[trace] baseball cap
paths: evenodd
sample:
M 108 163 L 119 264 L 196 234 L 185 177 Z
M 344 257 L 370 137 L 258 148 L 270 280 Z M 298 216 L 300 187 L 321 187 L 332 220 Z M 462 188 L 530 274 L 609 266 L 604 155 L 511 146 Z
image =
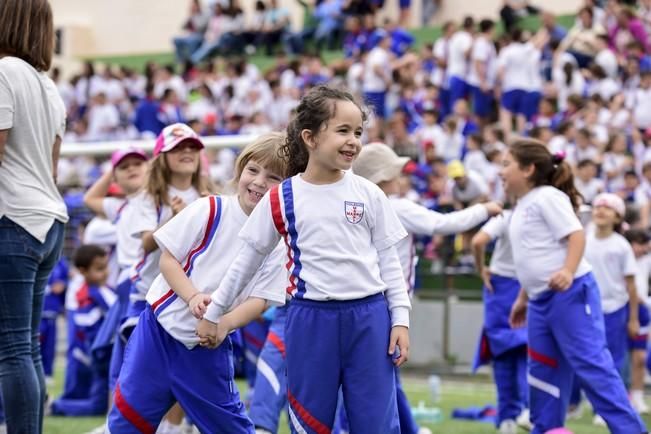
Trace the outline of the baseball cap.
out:
M 114 151 L 111 156 L 111 163 L 114 170 L 120 163 L 122 161 L 126 158 L 132 156 L 140 158 L 145 161 L 147 161 L 148 157 L 144 151 L 138 148 L 132 147 L 128 147 L 130 148 L 121 149 Z
M 452 179 L 464 177 L 466 174 L 465 168 L 462 162 L 458 160 L 452 160 L 447 166 L 447 171 L 448 177 Z
M 367 179 L 376 184 L 394 179 L 400 175 L 404 167 L 409 161 L 409 157 L 399 157 L 390 147 L 383 143 L 375 142 L 363 146 L 360 153 L 354 162 L 352 168 L 354 173 Z
M 624 217 L 625 213 L 625 204 L 622 198 L 612 193 L 601 193 L 595 197 L 592 203 L 593 207 L 604 206 L 613 209 L 620 217 Z
M 188 140 L 193 142 L 203 149 L 204 145 L 197 134 L 188 125 L 181 123 L 175 123 L 164 128 L 157 138 L 153 153 L 155 157 L 161 153 L 169 152 L 182 142 Z

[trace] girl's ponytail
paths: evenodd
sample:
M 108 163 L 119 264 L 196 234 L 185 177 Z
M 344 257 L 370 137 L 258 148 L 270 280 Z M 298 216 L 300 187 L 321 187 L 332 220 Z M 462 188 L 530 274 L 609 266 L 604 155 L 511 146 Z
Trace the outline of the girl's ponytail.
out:
M 582 202 L 582 197 L 574 185 L 574 179 L 572 171 L 569 165 L 565 160 L 565 154 L 561 152 L 552 155 L 544 143 L 540 141 L 526 138 L 517 140 L 508 148 L 510 153 L 521 167 L 532 165 L 534 166 L 534 172 L 530 180 L 535 186 L 550 185 L 562 191 L 568 195 L 574 209 L 577 210 Z
M 582 202 L 582 196 L 576 188 L 572 170 L 569 164 L 564 159 L 566 155 L 558 153 L 552 156 L 552 164 L 555 166 L 550 179 L 550 185 L 564 192 L 569 197 L 573 207 L 577 211 Z

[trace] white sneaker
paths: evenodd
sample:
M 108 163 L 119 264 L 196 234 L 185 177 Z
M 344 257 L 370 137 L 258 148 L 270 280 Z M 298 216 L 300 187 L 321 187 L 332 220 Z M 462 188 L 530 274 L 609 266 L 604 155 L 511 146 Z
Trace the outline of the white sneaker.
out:
M 651 413 L 651 410 L 647 405 L 643 398 L 641 399 L 631 399 L 631 403 L 634 409 L 640 414 L 647 414 Z
M 524 429 L 530 431 L 533 429 L 533 425 L 530 420 L 530 410 L 525 408 L 516 419 L 516 423 L 519 427 Z
M 86 433 L 87 434 L 104 434 L 108 432 L 106 424 L 104 424 Z
M 420 427 L 417 432 L 417 434 L 432 434 L 432 432 L 429 428 L 425 427 Z
M 498 429 L 498 433 L 501 434 L 517 434 L 518 430 L 518 426 L 516 422 L 513 420 L 508 419 L 510 420 L 503 420 Z
M 269 431 L 264 429 L 258 428 L 255 430 L 255 434 L 273 434 Z
M 595 415 L 593 419 L 593 425 L 597 426 L 601 426 L 606 427 L 607 425 L 605 421 L 600 415 L 596 414 Z
M 566 415 L 566 419 L 569 420 L 577 420 L 581 419 L 583 415 L 584 409 L 583 405 L 580 402 L 575 408 L 571 409 L 569 409 Z
M 184 434 L 183 431 L 183 426 L 182 424 L 178 425 L 171 424 L 168 420 L 163 420 L 160 424 L 156 432 L 156 434 Z
M 0 434 L 7 434 L 7 428 L 6 424 L 0 424 Z

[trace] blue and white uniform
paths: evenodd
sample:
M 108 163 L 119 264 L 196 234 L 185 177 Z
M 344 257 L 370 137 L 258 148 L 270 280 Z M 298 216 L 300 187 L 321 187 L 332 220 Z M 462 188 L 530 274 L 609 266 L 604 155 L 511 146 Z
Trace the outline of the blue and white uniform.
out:
M 531 64 L 528 60 L 536 48 L 530 43 L 512 42 L 500 51 L 497 60 L 498 68 L 501 72 L 502 76 L 501 89 L 502 93 L 501 100 L 501 106 L 514 115 L 521 115 L 526 116 L 529 112 L 526 106 L 528 99 L 528 92 L 530 88 L 531 72 Z
M 497 56 L 493 41 L 483 35 L 479 35 L 475 39 L 471 50 L 468 82 L 472 95 L 473 102 L 472 107 L 473 113 L 481 117 L 489 116 L 493 110 L 493 103 L 494 99 L 492 89 L 494 88 L 496 75 L 496 62 Z M 490 90 L 484 91 L 481 88 L 481 82 L 479 72 L 476 66 L 476 62 L 480 62 L 483 66 L 486 84 Z
M 493 218 L 479 230 L 488 235 L 492 241 L 497 239 L 489 267 L 492 289 L 483 286 L 484 314 L 484 321 L 478 349 L 473 368 L 476 370 L 481 364 L 492 361 L 494 380 L 497 388 L 498 404 L 497 427 L 505 420 L 515 420 L 528 405 L 527 374 L 527 334 L 525 328 L 512 329 L 509 322 L 511 308 L 517 297 L 521 287 L 516 277 L 516 273 L 509 235 L 509 223 L 512 211 L 508 210 Z
M 633 250 L 629 243 L 622 235 L 615 233 L 604 239 L 598 238 L 594 230 L 588 230 L 585 252 L 585 258 L 593 267 L 593 273 L 600 290 L 601 302 L 604 320 L 607 345 L 615 363 L 617 369 L 620 373 L 624 367 L 628 350 L 627 345 L 627 326 L 629 315 L 629 296 L 626 285 L 626 277 L 634 277 L 637 271 L 635 258 Z
M 91 348 L 108 310 L 116 302 L 117 296 L 113 290 L 105 286 L 100 287 L 84 283 L 76 294 L 77 308 L 73 315 L 73 320 L 76 337 L 80 340 L 81 344 L 80 348 L 89 360 L 91 358 Z M 56 415 L 79 416 L 101 415 L 105 413 L 108 403 L 108 367 L 93 360 L 90 369 L 92 373 L 90 388 L 87 395 L 77 398 L 62 397 L 52 403 L 52 413 Z
M 131 277 L 132 283 L 130 298 L 130 303 L 127 313 L 127 319 L 121 328 L 134 327 L 146 305 L 145 296 L 159 272 L 159 262 L 161 254 L 160 248 L 150 252 L 142 252 L 140 258 L 135 267 L 135 271 Z M 130 225 L 132 237 L 141 238 L 144 232 L 153 232 L 172 218 L 173 214 L 172 208 L 168 205 L 157 205 L 151 196 L 144 192 L 133 199 L 133 220 Z M 170 199 L 176 196 L 180 197 L 187 206 L 199 198 L 199 194 L 193 186 L 183 191 L 169 185 L 168 195 Z
M 298 174 L 270 190 L 256 207 L 240 234 L 247 246 L 233 263 L 217 291 L 213 293 L 205 318 L 217 321 L 241 289 L 255 265 L 284 238 L 287 248 L 287 267 L 290 273 L 287 293 L 293 297 L 288 307 L 285 339 L 290 423 L 292 432 L 322 432 L 331 430 L 334 424 L 339 388 L 343 388 L 344 400 L 352 432 L 399 433 L 396 398 L 395 369 L 386 348 L 392 325 L 409 326 L 410 301 L 394 245 L 407 235 L 385 195 L 376 185 L 350 172 L 345 172 L 341 180 L 331 184 L 319 185 L 309 184 Z
M 548 283 L 552 275 L 563 268 L 569 235 L 583 229 L 572 208 L 569 197 L 552 186 L 535 187 L 519 200 L 512 216 L 509 231 L 518 280 L 527 292 L 529 299 L 528 309 L 529 369 L 528 377 L 531 417 L 534 427 L 532 433 L 539 434 L 564 425 L 573 374 L 577 376 L 596 412 L 603 417 L 612 433 L 621 434 L 641 433 L 646 431 L 644 424 L 629 403 L 626 390 L 607 348 L 598 286 L 591 272 L 592 266 L 584 259 L 579 263 L 571 287 L 564 291 L 555 291 L 549 288 Z
M 51 290 L 52 285 L 61 284 L 67 288 L 69 277 L 69 268 L 65 259 L 61 258 L 52 271 L 45 289 L 42 316 L 40 327 L 40 346 L 43 364 L 44 373 L 46 377 L 53 377 L 54 371 L 53 367 L 56 353 L 56 342 L 57 338 L 56 321 L 59 315 L 64 314 L 65 293 L 54 294 Z
M 473 45 L 473 36 L 465 30 L 461 29 L 452 35 L 449 41 L 448 48 L 448 60 L 446 74 L 449 80 L 449 106 L 447 112 L 452 113 L 455 102 L 459 99 L 465 99 L 468 94 L 468 84 L 466 81 L 468 74 L 469 66 L 468 57 Z
M 639 304 L 638 320 L 639 318 L 640 328 L 637 336 L 633 339 L 629 338 L 629 350 L 646 350 L 649 332 L 650 322 L 649 307 L 651 303 L 649 295 L 649 278 L 651 274 L 651 254 L 647 254 L 636 259 L 636 268 L 635 281 Z
M 164 415 L 177 400 L 201 432 L 253 433 L 253 426 L 247 417 L 233 378 L 232 344 L 229 337 L 215 350 L 197 346 L 199 338 L 194 334 L 198 321 L 191 313 L 187 305 L 170 287 L 163 275 L 159 274 L 154 280 L 146 296 L 147 306 L 140 316 L 140 320 L 128 342 L 123 365 L 114 394 L 114 405 L 109 415 L 109 430 L 116 433 L 153 433 Z M 154 233 L 155 241 L 177 259 L 197 290 L 208 294 L 217 287 L 236 254 L 244 243 L 237 234 L 247 218 L 235 196 L 211 196 L 195 201 Z M 286 276 L 282 267 L 283 248 L 279 246 L 265 260 L 233 306 L 239 304 L 251 295 L 280 304 L 284 303 L 285 297 L 282 290 Z

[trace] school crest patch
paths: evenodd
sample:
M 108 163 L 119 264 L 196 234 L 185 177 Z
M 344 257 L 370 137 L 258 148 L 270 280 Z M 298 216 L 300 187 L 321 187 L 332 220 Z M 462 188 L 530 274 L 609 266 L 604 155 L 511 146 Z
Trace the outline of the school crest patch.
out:
M 349 223 L 355 224 L 359 223 L 362 219 L 364 214 L 364 203 L 354 202 L 345 201 L 345 214 L 346 218 Z

